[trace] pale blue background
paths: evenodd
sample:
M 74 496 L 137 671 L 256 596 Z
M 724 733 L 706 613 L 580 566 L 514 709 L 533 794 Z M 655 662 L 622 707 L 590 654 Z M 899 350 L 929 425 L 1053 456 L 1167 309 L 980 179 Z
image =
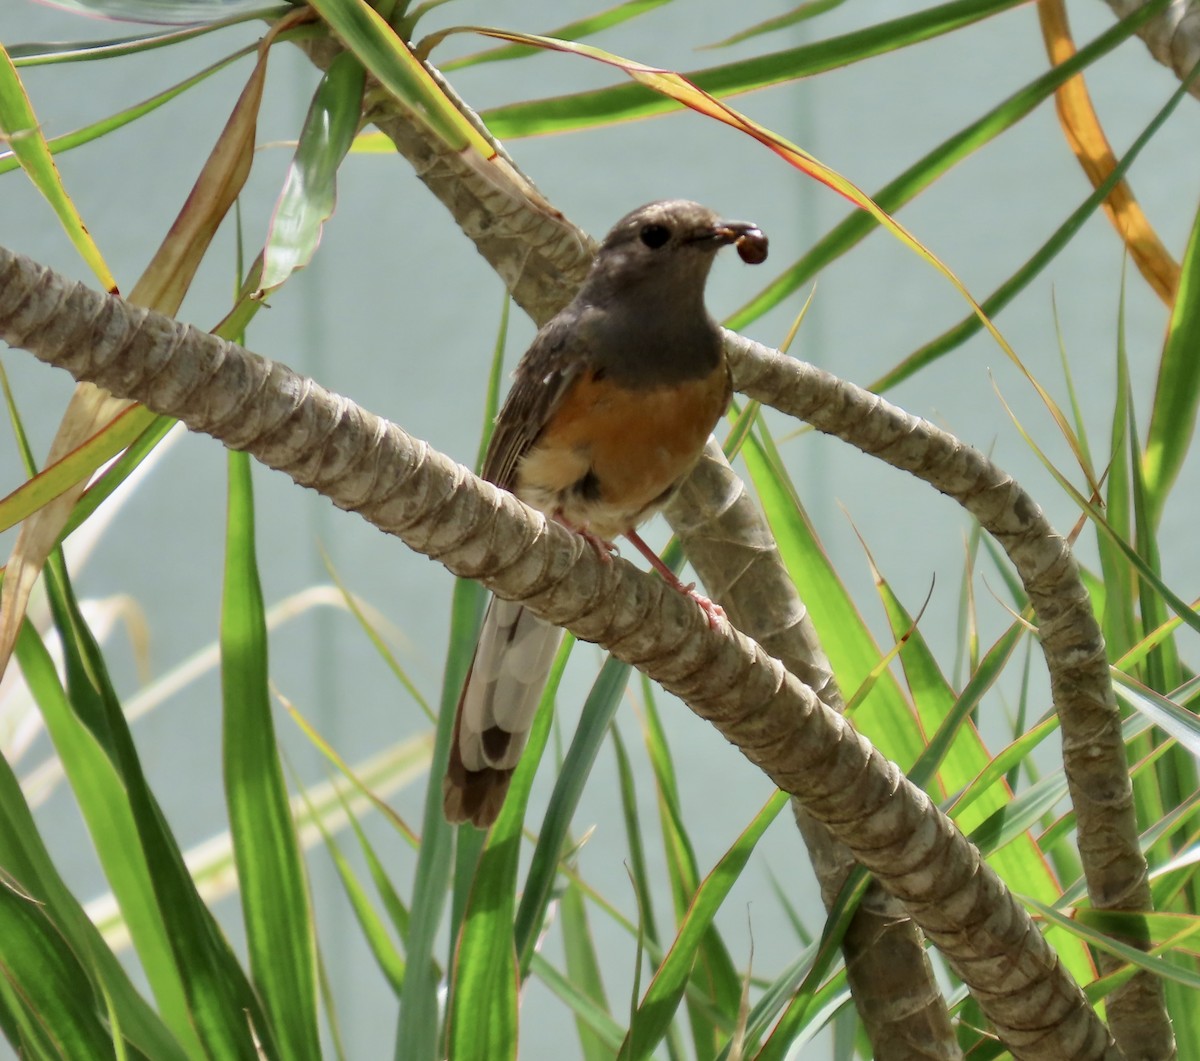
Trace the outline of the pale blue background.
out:
M 313 267 L 292 280 L 253 324 L 248 345 L 357 400 L 468 464 L 480 430 L 483 379 L 503 302 L 503 286 L 401 159 L 366 155 L 343 166 L 339 210 Z M 728 254 L 713 275 L 708 304 L 718 317 L 734 310 L 850 209 L 750 140 L 691 114 L 653 121 L 509 145 L 518 161 L 556 205 L 597 236 L 630 207 L 660 196 L 687 196 L 761 224 L 771 237 L 771 262 L 751 270 Z M 868 64 L 732 101 L 871 191 L 1046 67 L 1034 10 L 1028 5 L 970 29 Z M 884 636 L 857 527 L 886 575 L 914 612 L 935 582 L 923 627 L 950 669 L 967 523 L 958 509 L 917 482 L 811 432 L 782 446 L 836 565 Z M 132 593 L 150 623 L 150 666 L 159 674 L 214 638 L 220 586 L 225 455 L 210 439 L 184 437 L 112 528 L 76 582 L 85 596 Z M 1048 105 L 944 179 L 898 215 L 982 299 L 1090 192 Z M 320 545 L 347 581 L 402 630 L 396 648 L 418 685 L 436 703 L 452 579 L 441 569 L 283 478 L 257 471 L 262 577 L 268 604 L 324 577 Z M 59 159 L 63 177 L 123 288 L 131 287 L 186 194 L 251 67 L 246 60 L 137 124 Z M 811 311 L 793 352 L 864 384 L 964 315 L 966 305 L 930 267 L 879 233 L 819 277 Z M 1107 441 L 1123 251 L 1099 217 L 997 323 L 1035 374 L 1063 401 L 1056 326 L 1069 353 L 1097 447 Z M 352 763 L 427 725 L 350 620 L 322 611 L 286 628 L 272 640 L 273 681 Z M 1027 449 L 995 396 L 995 385 L 1064 468 L 1072 462 L 1031 390 L 990 339 L 978 338 L 889 396 L 990 452 L 1029 487 L 1062 530 L 1074 523 L 1075 511 Z M 814 22 L 722 53 L 691 50 L 792 5 L 695 2 L 670 4 L 594 42 L 619 54 L 684 70 L 848 31 L 913 9 L 900 1 L 844 5 Z M 155 788 L 183 842 L 196 843 L 223 827 L 217 682 L 210 675 L 135 730 Z M 175 49 L 110 62 L 30 69 L 22 74 L 47 134 L 57 135 L 136 102 L 255 37 L 245 26 Z M 664 708 L 701 869 L 708 870 L 770 793 L 770 785 L 704 724 L 670 701 Z M 312 858 L 324 943 L 352 1058 L 386 1056 L 396 1008 L 363 946 L 323 855 Z M 1136 192 L 1174 254 L 1181 254 L 1196 201 L 1197 106 L 1188 99 L 1132 172 Z M 1112 141 L 1122 152 L 1176 86 L 1135 40 L 1093 70 L 1089 85 Z M 452 75 L 461 94 L 476 108 L 617 81 L 613 70 L 558 56 L 478 67 Z M 583 873 L 633 917 L 611 755 L 602 755 L 576 820 L 576 834 L 597 826 L 580 858 Z M 753 935 L 755 972 L 771 975 L 793 957 L 795 944 L 761 872 L 739 884 L 720 918 L 743 964 Z M 0 242 L 83 279 L 88 275 L 45 205 L 18 172 L 0 180 Z M 318 75 L 298 51 L 274 49 L 259 143 L 295 137 Z M 44 454 L 71 386 L 68 378 L 16 352 L 3 356 L 38 451 Z M 1144 427 L 1166 312 L 1131 269 L 1127 289 L 1128 341 Z M 538 32 L 593 10 L 591 4 L 458 2 L 436 11 L 422 28 L 485 21 Z M 0 11 L 3 42 L 114 37 L 138 27 L 93 22 L 20 0 Z M 1162 545 L 1168 579 L 1185 598 L 1195 593 L 1193 460 L 1164 523 Z M 563 1008 L 534 980 L 526 991 L 522 1057 L 568 1057 L 575 1041 Z M 63 872 L 87 895 L 101 887 L 69 793 L 42 807 Z M 798 840 L 785 819 L 763 841 L 762 857 L 817 928 L 820 909 Z M 230 302 L 234 231 L 227 225 L 180 315 L 212 326 Z M 241 206 L 248 248 L 258 247 L 290 155 L 262 150 Z M 635 942 L 595 917 L 612 1003 L 620 1011 L 630 991 Z M 600 652 L 581 648 L 559 710 L 568 734 Z M 1010 620 L 988 593 L 998 576 L 977 583 L 985 647 Z M 325 772 L 286 717 L 279 718 L 289 755 L 307 780 Z M 807 289 L 749 330 L 763 342 L 780 342 Z M 408 880 L 414 855 L 380 826 L 371 830 L 399 881 Z M 1080 43 L 1112 24 L 1102 3 L 1070 5 Z M 126 640 L 118 635 L 111 653 L 123 692 L 139 687 Z M 984 701 L 984 724 L 999 734 L 1016 689 Z M 21 481 L 12 443 L 0 442 L 0 492 Z M 419 824 L 423 782 L 393 799 L 397 812 Z M 525 347 L 533 328 L 515 313 L 509 360 Z M 654 816 L 649 769 L 639 755 L 639 784 L 648 817 Z M 635 715 L 626 709 L 620 723 L 632 747 L 640 741 Z M 237 907 L 227 900 L 220 911 L 236 935 Z M 440 55 L 484 46 L 460 37 Z M 1046 706 L 1039 663 L 1034 708 Z M 826 1044 L 802 1056 L 829 1056 Z

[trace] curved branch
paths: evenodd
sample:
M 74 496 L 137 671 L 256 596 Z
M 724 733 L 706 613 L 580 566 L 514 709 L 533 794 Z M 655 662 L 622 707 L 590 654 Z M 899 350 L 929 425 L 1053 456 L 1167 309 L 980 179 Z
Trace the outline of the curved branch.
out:
M 702 459 L 663 511 L 707 591 L 721 603 L 733 625 L 757 641 L 832 710 L 843 713 L 844 700 L 814 626 L 781 557 L 766 520 L 715 440 L 710 439 Z M 919 932 L 897 899 L 872 880 L 841 941 L 848 980 L 877 1059 L 900 1058 L 927 1061 L 957 1061 L 962 1055 L 944 998 L 939 990 Z M 850 850 L 806 812 L 801 801 L 792 797 L 793 812 L 811 858 L 826 909 L 832 908 L 857 861 Z
M 1152 909 L 1147 864 L 1139 846 L 1129 770 L 1101 632 L 1068 543 L 1054 531 L 1033 499 L 1010 477 L 980 453 L 944 431 L 835 376 L 726 331 L 726 347 L 732 363 L 735 388 L 926 481 L 967 509 L 1005 550 L 1021 578 L 1038 619 L 1040 640 L 1050 673 L 1053 702 L 1060 720 L 1064 769 L 1077 818 L 1079 847 L 1090 897 L 1097 908 L 1135 912 Z M 1143 971 L 1108 997 L 1107 1010 L 1119 1042 L 1139 1045 L 1138 1057 L 1173 1057 L 1174 1044 L 1160 979 Z M 1101 969 L 1112 972 L 1121 962 L 1101 951 Z M 1127 941 L 1148 950 L 1147 931 Z
M 546 203 L 534 188 L 526 200 L 514 198 L 489 169 L 475 164 L 462 152 L 451 150 L 388 94 L 372 91 L 365 117 L 385 133 L 504 281 L 515 301 L 540 325 L 569 300 L 586 273 L 594 246 L 589 237 Z M 950 1061 L 961 1056 L 944 1001 L 928 962 L 919 934 L 886 896 L 871 895 L 855 914 L 843 944 L 853 995 L 879 1056 L 908 1056 Z M 828 904 L 834 900 L 853 863 L 845 849 L 800 812 L 796 818 Z M 432 65 L 425 68 L 519 178 L 533 188 L 488 130 Z M 800 604 L 793 585 L 779 562 L 772 564 L 763 553 L 756 584 Z M 317 40 L 303 45 L 313 62 L 324 69 L 341 48 L 335 41 Z M 786 661 L 799 664 L 806 640 L 820 650 L 810 623 L 796 638 L 782 638 L 793 646 Z M 708 591 L 724 600 L 714 589 L 713 571 L 700 571 Z M 826 665 L 826 680 L 820 687 L 841 698 Z M 732 607 L 737 608 L 742 587 L 731 587 Z M 691 488 L 700 512 L 712 508 Z M 742 528 L 750 534 L 756 513 Z M 699 531 L 704 529 L 694 520 L 687 521 Z M 698 570 L 706 565 L 692 556 Z
M 1100 635 L 1070 552 L 1047 525 L 1026 530 L 1040 543 L 1057 542 L 1061 549 L 1021 549 L 1022 558 L 1036 561 L 1031 568 L 1017 561 L 1038 612 L 1057 707 L 1071 716 L 1063 721 L 1065 769 L 1078 814 L 1080 844 L 1089 891 L 1098 908 L 1150 909 L 1145 860 L 1138 849 L 1129 782 Z M 551 224 L 542 199 L 523 204 L 492 187 L 486 174 L 449 150 L 393 100 L 376 95 L 369 116 L 392 140 L 505 280 L 518 303 L 540 323 L 564 303 L 576 281 L 589 241 L 553 210 L 558 226 Z M 1171 1057 L 1173 1041 L 1159 980 L 1143 972 L 1126 983 L 1109 1001 L 1109 1012 L 1121 1041 L 1162 1048 L 1145 1056 Z M 1005 479 L 1010 487 L 979 494 L 970 501 L 987 516 L 975 515 L 1008 548 L 1022 545 L 1007 529 L 1007 524 L 1025 525 L 1026 508 L 1040 514 L 1030 498 Z M 831 406 L 816 426 L 857 445 L 860 433 L 868 444 L 876 429 L 858 419 L 864 406 L 854 409 Z M 1060 578 L 1038 579 L 1038 558 L 1061 565 Z M 534 232 L 530 258 L 522 246 L 522 233 Z M 944 436 L 952 451 L 966 451 L 960 442 Z M 1021 512 L 1005 508 L 1006 501 L 1021 502 Z M 1110 968 L 1113 960 L 1101 954 L 1102 968 Z M 314 61 L 321 65 L 326 58 L 313 50 Z M 463 114 L 475 118 L 469 108 L 458 102 Z M 1193 8 L 1200 7 L 1200 0 L 1185 0 Z M 1144 937 L 1130 941 L 1145 948 Z M 554 283 L 554 272 L 560 271 L 561 283 Z
M 0 248 L 0 338 L 121 396 L 132 397 L 276 468 L 443 564 L 457 575 L 479 579 L 504 598 L 522 600 L 537 614 L 639 668 L 709 721 L 851 851 L 906 908 L 968 986 L 1014 1056 L 1032 1061 L 1121 1057 L 1105 1027 L 1032 921 L 978 852 L 902 773 L 756 643 L 728 625 L 714 631 L 691 601 L 623 561 L 602 562 L 581 539 L 388 422 L 283 367 L 196 329 L 77 284 Z

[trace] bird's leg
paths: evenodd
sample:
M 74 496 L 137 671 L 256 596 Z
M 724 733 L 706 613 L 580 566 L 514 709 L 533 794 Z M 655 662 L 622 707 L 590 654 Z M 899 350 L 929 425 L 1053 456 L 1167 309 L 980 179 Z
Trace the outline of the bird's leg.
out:
M 596 535 L 585 525 L 577 525 L 565 517 L 561 509 L 554 512 L 552 519 L 582 537 L 595 551 L 601 560 L 606 563 L 612 563 L 612 554 L 619 552 L 616 546 L 613 542 Z
M 678 577 L 644 541 L 635 530 L 629 529 L 624 535 L 671 587 L 694 600 L 704 613 L 711 628 L 716 629 L 726 617 L 724 610 L 716 603 L 696 591 L 694 583 L 685 584 Z M 557 510 L 552 517 L 563 526 L 581 536 L 592 547 L 603 562 L 612 563 L 612 554 L 619 552 L 614 543 L 595 534 L 585 525 L 577 525 L 565 517 L 561 510 Z
M 625 532 L 625 536 L 670 586 L 694 600 L 705 614 L 711 628 L 716 629 L 726 617 L 724 611 L 719 605 L 696 591 L 694 583 L 685 584 L 679 578 L 641 538 L 634 529 Z

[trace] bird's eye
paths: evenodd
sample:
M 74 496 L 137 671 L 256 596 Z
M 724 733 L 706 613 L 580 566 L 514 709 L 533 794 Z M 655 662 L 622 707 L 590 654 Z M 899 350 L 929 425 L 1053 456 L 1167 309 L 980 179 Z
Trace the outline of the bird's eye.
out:
M 648 224 L 641 229 L 639 236 L 642 243 L 652 249 L 658 249 L 665 245 L 670 239 L 670 232 L 667 227 L 659 224 Z

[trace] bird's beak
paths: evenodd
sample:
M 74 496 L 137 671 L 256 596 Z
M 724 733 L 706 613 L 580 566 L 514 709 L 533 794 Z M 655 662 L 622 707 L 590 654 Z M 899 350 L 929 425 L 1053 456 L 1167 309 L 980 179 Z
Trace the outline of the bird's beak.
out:
M 768 251 L 768 239 L 758 226 L 749 222 L 720 220 L 711 229 L 711 237 L 722 245 L 735 244 L 742 260 L 750 264 L 758 264 L 766 259 Z
M 738 239 L 744 236 L 760 237 L 764 235 L 755 223 L 727 220 L 718 220 L 712 227 L 711 231 L 712 237 L 726 244 L 734 243 Z

